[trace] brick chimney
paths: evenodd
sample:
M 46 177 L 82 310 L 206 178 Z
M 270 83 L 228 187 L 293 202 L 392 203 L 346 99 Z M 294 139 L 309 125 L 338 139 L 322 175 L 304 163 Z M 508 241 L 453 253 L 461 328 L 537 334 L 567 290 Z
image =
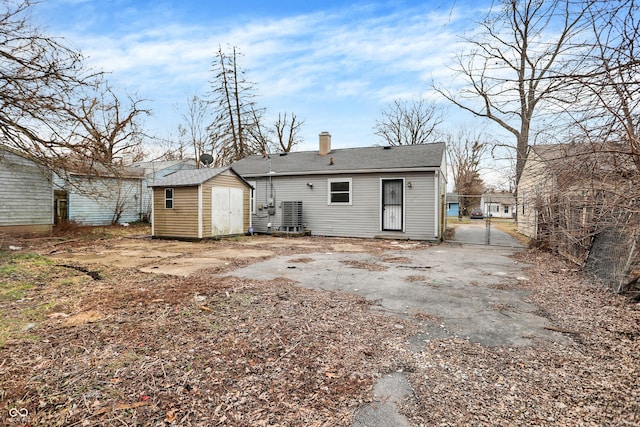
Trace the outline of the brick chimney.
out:
M 319 153 L 321 156 L 325 156 L 329 154 L 331 151 L 331 136 L 329 132 L 324 131 L 319 134 Z

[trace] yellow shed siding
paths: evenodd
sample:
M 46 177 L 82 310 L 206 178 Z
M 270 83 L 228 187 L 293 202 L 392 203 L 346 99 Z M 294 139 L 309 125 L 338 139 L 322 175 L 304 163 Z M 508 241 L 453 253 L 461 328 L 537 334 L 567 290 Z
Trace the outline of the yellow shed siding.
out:
M 174 205 L 172 209 L 165 209 L 165 187 L 154 188 L 154 236 L 159 237 L 170 237 L 199 238 L 198 231 L 198 186 L 193 187 L 174 187 Z
M 250 224 L 250 188 L 238 177 L 229 170 L 205 182 L 201 186 L 201 210 L 202 235 L 198 231 L 198 220 L 199 186 L 179 187 L 174 187 L 174 208 L 170 209 L 165 209 L 165 187 L 154 188 L 154 203 L 153 207 L 154 217 L 154 237 L 177 237 L 193 239 L 212 237 L 212 187 L 220 187 L 243 188 L 243 230 L 247 230 Z

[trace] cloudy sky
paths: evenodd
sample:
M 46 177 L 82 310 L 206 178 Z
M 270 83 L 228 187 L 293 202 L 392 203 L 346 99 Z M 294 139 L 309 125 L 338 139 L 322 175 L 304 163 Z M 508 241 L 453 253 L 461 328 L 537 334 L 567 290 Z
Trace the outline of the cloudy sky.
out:
M 484 17 L 478 1 L 468 0 L 447 1 L 381 0 L 354 2 L 323 0 L 289 1 L 147 0 L 44 0 L 33 7 L 32 16 L 48 35 L 64 36 L 68 42 L 83 52 L 91 66 L 109 73 L 110 83 L 146 99 L 155 116 L 145 121 L 149 133 L 164 137 L 174 134 L 181 119 L 175 108 L 184 111 L 187 97 L 194 94 L 204 95 L 210 88 L 211 64 L 218 47 L 237 46 L 243 55 L 239 61 L 249 80 L 255 82 L 259 106 L 266 108 L 269 121 L 280 112 L 293 112 L 305 122 L 302 132 L 304 143 L 298 150 L 316 149 L 319 132 L 330 131 L 334 148 L 374 145 L 382 141 L 373 133 L 373 127 L 385 106 L 394 99 L 430 96 L 431 79 L 446 85 L 453 79 L 448 67 L 452 56 L 461 51 L 460 36 L 474 29 L 475 22 Z M 475 128 L 483 125 L 482 121 L 462 114 L 449 106 L 446 123 L 449 128 Z

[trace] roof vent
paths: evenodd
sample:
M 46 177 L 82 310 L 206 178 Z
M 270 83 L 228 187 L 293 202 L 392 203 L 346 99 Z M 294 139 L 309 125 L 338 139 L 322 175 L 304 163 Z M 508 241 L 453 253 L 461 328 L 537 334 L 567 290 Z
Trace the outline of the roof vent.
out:
M 388 150 L 392 148 L 392 146 L 383 146 L 384 151 L 385 150 Z
M 278 155 L 282 156 L 285 156 L 289 153 L 285 152 L 283 152 Z

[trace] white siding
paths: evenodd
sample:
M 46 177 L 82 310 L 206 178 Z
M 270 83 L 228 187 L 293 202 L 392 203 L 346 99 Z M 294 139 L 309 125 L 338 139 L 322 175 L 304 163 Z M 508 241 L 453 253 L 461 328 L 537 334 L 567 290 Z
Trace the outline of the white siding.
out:
M 118 222 L 122 223 L 139 221 L 141 217 L 141 179 L 134 179 L 99 178 L 71 177 L 67 183 L 56 177 L 56 186 L 68 192 L 68 219 L 86 225 L 108 225 L 114 221 L 116 211 L 121 208 L 122 212 Z
M 45 225 L 50 226 L 53 222 L 53 195 L 51 173 L 41 168 L 31 161 L 15 154 L 0 149 L 0 226 Z
M 379 236 L 423 240 L 433 240 L 438 234 L 437 226 L 438 220 L 436 213 L 438 210 L 434 203 L 438 199 L 435 173 L 419 173 L 355 174 L 341 177 L 352 179 L 352 200 L 350 205 L 329 205 L 327 199 L 329 179 L 339 178 L 335 175 L 326 175 L 291 177 L 272 177 L 273 192 L 270 187 L 268 178 L 256 179 L 256 204 L 258 208 L 253 218 L 253 225 L 256 232 L 277 231 L 281 224 L 281 201 L 302 201 L 303 220 L 305 228 L 315 235 L 370 238 Z M 404 232 L 381 232 L 381 179 L 405 179 L 405 216 Z M 267 204 L 273 194 L 275 214 L 270 216 Z M 269 221 L 272 225 L 271 229 L 266 228 Z

